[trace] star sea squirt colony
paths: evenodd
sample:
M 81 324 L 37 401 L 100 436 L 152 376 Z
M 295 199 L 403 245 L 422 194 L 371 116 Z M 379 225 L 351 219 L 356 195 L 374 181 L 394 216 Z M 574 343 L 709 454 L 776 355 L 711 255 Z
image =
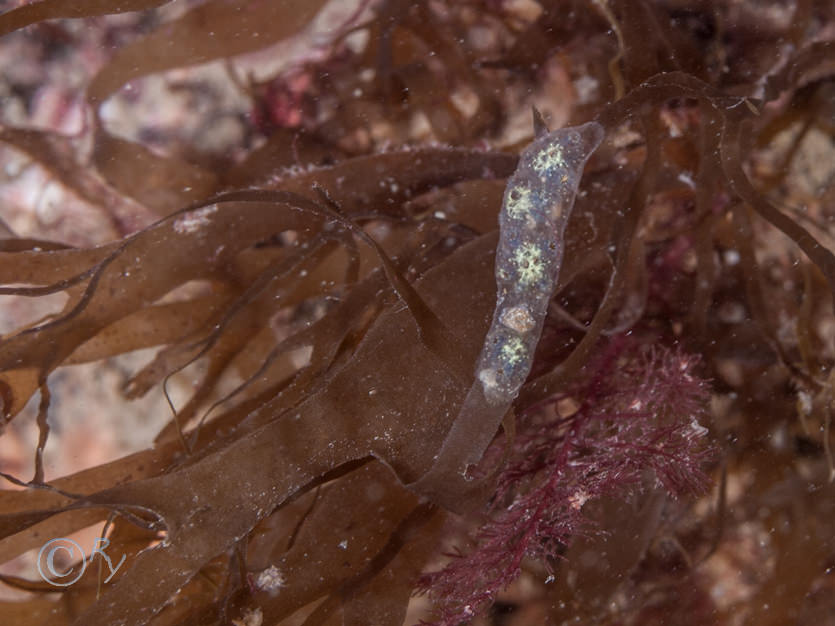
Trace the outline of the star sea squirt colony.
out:
M 23 625 L 400 624 L 699 623 L 818 624 L 832 611 L 835 524 L 831 423 L 835 269 L 831 172 L 835 6 L 826 0 L 705 2 L 693 6 L 662 0 L 364 2 L 209 0 L 184 5 L 157 0 L 82 2 L 43 0 L 0 10 L 3 119 L 0 294 L 38 313 L 14 321 L 0 343 L 3 442 L 12 442 L 21 423 L 38 431 L 27 462 L 1 459 L 0 582 L 19 595 L 0 602 L 0 621 Z M 161 400 L 139 420 L 128 419 L 131 404 L 95 407 L 131 440 L 152 416 L 162 425 L 145 447 L 96 466 L 51 475 L 55 462 L 74 459 L 65 443 L 86 430 L 68 411 L 73 395 L 89 396 L 72 372 L 96 381 L 114 369 L 126 377 L 121 391 L 131 401 Z M 106 585 L 93 567 L 60 592 L 26 568 L 45 540 L 93 527 L 123 566 Z M 34 178 L 60 196 L 59 212 L 21 206 L 16 184 Z

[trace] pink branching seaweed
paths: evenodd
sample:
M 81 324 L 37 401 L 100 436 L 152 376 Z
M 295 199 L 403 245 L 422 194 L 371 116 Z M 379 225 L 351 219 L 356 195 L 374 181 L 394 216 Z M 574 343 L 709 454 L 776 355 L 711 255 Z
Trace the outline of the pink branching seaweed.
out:
M 574 536 L 595 532 L 595 523 L 582 513 L 585 503 L 602 498 L 627 499 L 649 485 L 648 476 L 672 496 L 702 492 L 709 482 L 703 468 L 710 452 L 700 420 L 705 417 L 709 395 L 707 383 L 693 373 L 698 359 L 670 349 L 637 344 L 624 338 L 616 338 L 586 367 L 586 374 L 573 388 L 522 414 L 511 460 L 501 475 L 487 520 L 474 535 L 474 548 L 468 555 L 455 548 L 445 569 L 423 575 L 418 588 L 434 599 L 439 615 L 433 626 L 455 626 L 467 622 L 490 605 L 497 594 L 518 576 L 524 558 L 540 559 L 550 571 L 550 562 L 562 554 Z

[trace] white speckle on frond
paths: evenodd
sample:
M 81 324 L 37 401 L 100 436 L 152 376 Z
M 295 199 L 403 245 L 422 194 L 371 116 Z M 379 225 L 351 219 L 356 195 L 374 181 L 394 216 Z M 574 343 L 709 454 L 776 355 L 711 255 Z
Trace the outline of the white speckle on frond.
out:
M 195 211 L 190 211 L 179 217 L 174 222 L 173 227 L 176 232 L 182 234 L 190 234 L 211 223 L 208 216 L 217 211 L 217 205 L 211 205 Z
M 802 390 L 797 393 L 798 400 L 797 407 L 799 412 L 801 413 L 802 417 L 806 417 L 812 414 L 813 404 L 812 396 L 808 393 Z
M 691 174 L 683 170 L 678 176 L 678 180 L 686 185 L 692 189 L 696 189 L 696 185 Z
M 694 435 L 700 438 L 706 436 L 708 432 L 708 429 L 700 424 L 699 422 L 694 419 L 692 419 L 690 423 L 690 428 Z
M 597 97 L 599 85 L 599 82 L 591 76 L 583 76 L 573 82 L 574 87 L 577 94 L 579 104 L 585 104 L 591 102 Z
M 569 497 L 569 503 L 571 507 L 575 510 L 579 511 L 588 500 L 589 500 L 590 496 L 584 489 L 579 489 Z
M 268 592 L 271 595 L 276 595 L 279 588 L 283 587 L 286 582 L 284 576 L 276 566 L 272 565 L 259 573 L 255 580 L 255 586 L 260 590 Z

